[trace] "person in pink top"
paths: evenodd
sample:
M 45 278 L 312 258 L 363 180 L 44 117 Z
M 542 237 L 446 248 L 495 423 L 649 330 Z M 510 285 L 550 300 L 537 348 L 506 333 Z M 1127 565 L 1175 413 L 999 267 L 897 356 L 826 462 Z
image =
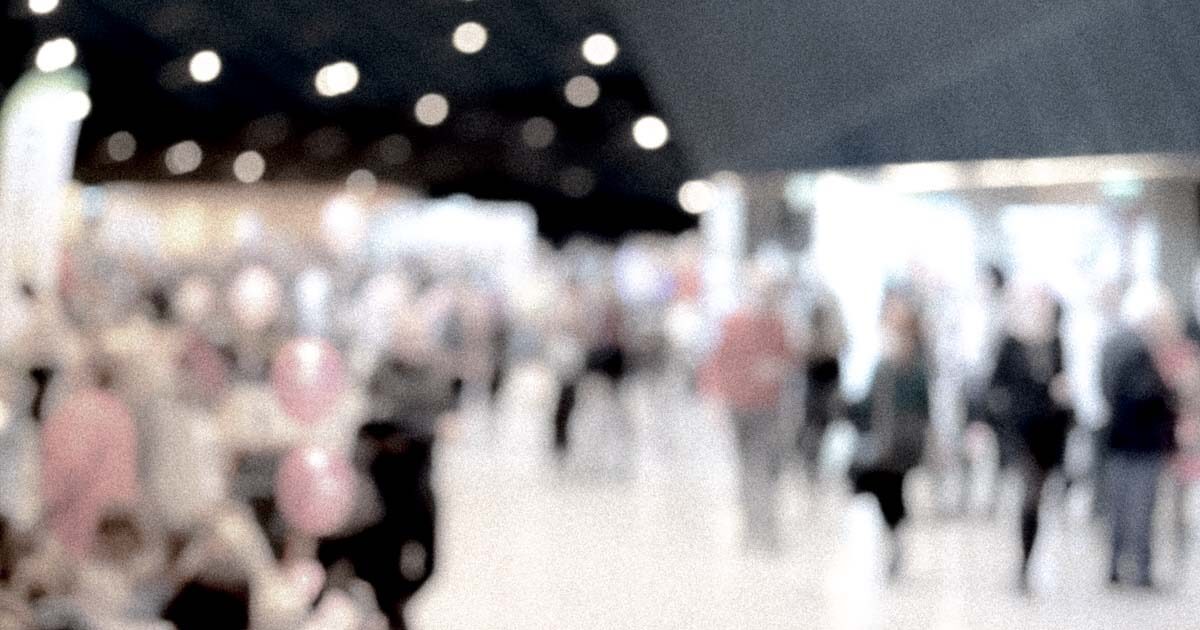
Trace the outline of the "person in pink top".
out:
M 786 378 L 795 361 L 796 351 L 779 310 L 782 295 L 780 283 L 758 271 L 752 275 L 748 298 L 743 306 L 724 321 L 718 344 L 706 369 L 705 380 L 709 390 L 726 403 L 734 426 L 742 472 L 742 499 L 745 512 L 746 541 L 749 546 L 773 550 L 778 543 L 775 519 L 775 487 L 781 471 L 784 440 L 780 406 Z

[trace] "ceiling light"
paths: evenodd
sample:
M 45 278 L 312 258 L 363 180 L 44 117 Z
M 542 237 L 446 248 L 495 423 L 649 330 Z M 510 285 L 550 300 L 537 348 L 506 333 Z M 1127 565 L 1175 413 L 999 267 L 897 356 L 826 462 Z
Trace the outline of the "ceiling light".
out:
M 669 138 L 669 131 L 663 120 L 655 116 L 644 116 L 636 121 L 632 128 L 632 134 L 635 141 L 641 148 L 648 150 L 656 150 L 665 145 Z
M 598 99 L 600 95 L 600 88 L 597 82 L 591 77 L 585 75 L 581 75 L 572 78 L 567 82 L 564 91 L 565 97 L 570 105 L 581 108 L 587 107 L 595 103 Z
M 69 38 L 61 37 L 48 41 L 42 44 L 36 53 L 35 62 L 36 67 L 43 72 L 49 73 L 68 67 L 76 61 L 77 51 L 76 46 Z
M 248 184 L 258 182 L 262 178 L 265 173 L 265 160 L 259 152 L 251 150 L 243 152 L 237 156 L 233 164 L 233 171 L 235 176 L 240 182 Z
M 486 46 L 488 39 L 488 30 L 480 23 L 471 21 L 459 25 L 455 30 L 452 36 L 452 42 L 455 49 L 464 54 L 474 54 L 479 52 Z
M 556 129 L 554 123 L 545 117 L 534 117 L 525 122 L 521 129 L 521 136 L 524 143 L 528 146 L 535 149 L 542 149 L 548 147 L 554 140 L 556 133 Z
M 611 36 L 603 33 L 596 33 L 586 38 L 581 47 L 582 56 L 589 63 L 596 66 L 602 66 L 611 63 L 617 56 L 619 49 L 617 44 Z
M 447 99 L 440 94 L 434 93 L 430 93 L 419 98 L 416 103 L 414 109 L 416 118 L 422 125 L 429 126 L 436 126 L 442 123 L 448 117 L 449 109 L 449 105 Z
M 677 198 L 682 209 L 691 214 L 700 214 L 711 209 L 716 202 L 716 189 L 711 183 L 701 180 L 692 180 L 686 182 L 679 187 Z
M 181 175 L 196 170 L 201 164 L 203 157 L 201 149 L 196 142 L 189 140 L 175 144 L 166 150 L 164 161 L 169 172 L 174 175 Z
M 563 170 L 560 176 L 559 181 L 560 187 L 565 195 L 575 198 L 582 198 L 587 196 L 593 189 L 595 185 L 595 178 L 591 171 L 580 167 L 570 167 Z
M 408 160 L 411 155 L 412 149 L 411 143 L 405 136 L 398 134 L 392 134 L 381 139 L 377 146 L 377 151 L 380 158 L 388 165 L 398 165 Z
M 55 10 L 59 5 L 59 0 L 29 0 L 28 6 L 31 12 L 35 14 L 42 15 L 47 14 Z
M 314 80 L 315 87 L 320 95 L 328 97 L 338 96 L 351 92 L 356 87 L 360 77 L 357 66 L 349 61 L 341 61 L 322 67 L 317 73 Z
M 110 135 L 106 142 L 106 148 L 109 158 L 115 162 L 122 162 L 131 159 L 135 153 L 137 145 L 136 140 L 132 134 L 126 131 L 120 131 Z
M 204 50 L 194 54 L 191 58 L 188 66 L 190 74 L 194 81 L 201 83 L 207 83 L 213 81 L 220 74 L 222 67 L 222 63 L 220 57 L 213 50 Z

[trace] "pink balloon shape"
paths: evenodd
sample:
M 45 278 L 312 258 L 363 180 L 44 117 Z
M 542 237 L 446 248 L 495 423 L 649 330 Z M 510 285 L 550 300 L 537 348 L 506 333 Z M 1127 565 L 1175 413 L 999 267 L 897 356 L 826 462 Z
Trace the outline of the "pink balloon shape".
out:
M 65 547 L 78 556 L 83 556 L 91 547 L 97 526 L 107 509 L 133 506 L 138 494 L 137 471 L 136 428 L 125 404 L 109 392 L 97 389 L 84 389 L 73 393 L 52 411 L 42 430 L 42 485 L 45 517 L 52 533 Z
M 290 452 L 284 460 L 276 478 L 276 494 L 277 504 L 285 520 L 298 531 L 313 537 L 327 536 L 336 532 L 345 524 L 354 506 L 356 487 L 356 477 L 350 464 L 343 455 L 318 447 L 300 447 Z
M 327 341 L 319 338 L 299 338 L 288 342 L 281 348 L 274 361 L 271 377 L 273 390 L 283 409 L 294 419 L 309 424 L 319 421 L 328 413 L 345 390 L 346 378 L 344 363 L 337 349 Z

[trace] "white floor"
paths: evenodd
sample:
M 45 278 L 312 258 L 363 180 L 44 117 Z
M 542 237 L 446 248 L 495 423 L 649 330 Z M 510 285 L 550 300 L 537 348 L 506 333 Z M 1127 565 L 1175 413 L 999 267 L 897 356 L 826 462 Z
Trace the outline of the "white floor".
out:
M 1103 582 L 1106 554 L 1102 529 L 1089 524 L 1080 512 L 1050 504 L 1035 563 L 1034 596 L 1022 597 L 1016 593 L 1017 522 L 1010 509 L 993 518 L 948 519 L 934 514 L 931 486 L 919 473 L 912 483 L 913 517 L 906 533 L 906 563 L 900 579 L 891 584 L 883 577 L 881 525 L 872 502 L 848 496 L 837 482 L 811 490 L 789 473 L 779 491 L 784 546 L 777 557 L 742 548 L 734 460 L 726 426 L 719 414 L 677 401 L 664 405 L 669 422 L 650 427 L 644 420 L 620 431 L 595 431 L 627 436 L 613 452 L 633 455 L 576 461 L 561 469 L 548 456 L 549 399 L 552 392 L 545 375 L 529 371 L 513 387 L 524 393 L 494 422 L 468 417 L 456 433 L 443 441 L 436 466 L 441 509 L 438 573 L 409 608 L 416 629 L 477 630 L 496 629 L 801 628 L 960 629 L 979 628 L 1200 628 L 1200 572 L 1172 558 L 1169 544 L 1159 545 L 1164 587 L 1159 593 L 1109 589 Z

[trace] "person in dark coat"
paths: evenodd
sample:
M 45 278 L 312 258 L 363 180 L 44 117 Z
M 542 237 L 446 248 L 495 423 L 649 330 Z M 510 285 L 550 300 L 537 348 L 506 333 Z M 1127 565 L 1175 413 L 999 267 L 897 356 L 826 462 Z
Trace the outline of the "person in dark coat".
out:
M 370 416 L 357 435 L 355 459 L 362 475 L 368 480 L 374 505 L 370 516 L 339 537 L 321 541 L 317 558 L 328 568 L 346 562 L 355 575 L 372 585 L 379 606 L 393 629 L 405 628 L 404 609 L 408 601 L 430 577 L 435 567 L 436 539 L 436 504 L 430 476 L 436 421 L 454 406 L 453 377 L 419 353 L 398 353 L 385 359 L 371 378 L 369 391 L 372 407 Z
M 1106 441 L 1112 542 L 1109 582 L 1115 584 L 1123 580 L 1127 561 L 1133 561 L 1135 570 L 1134 584 L 1144 587 L 1153 587 L 1151 543 L 1158 482 L 1169 456 L 1176 450 L 1175 427 L 1176 418 L 1175 397 L 1158 364 L 1158 353 L 1183 334 L 1164 293 L 1135 289 L 1127 296 L 1123 311 L 1127 326 L 1110 339 L 1103 351 L 1101 370 L 1102 391 L 1111 412 Z
M 840 381 L 841 371 L 840 356 L 843 350 L 845 335 L 844 327 L 836 299 L 832 294 L 824 293 L 816 298 L 809 314 L 809 341 L 805 352 L 804 373 L 806 387 L 804 421 L 798 437 L 800 452 L 810 480 L 815 480 L 818 476 L 820 456 L 827 428 L 840 412 Z
M 988 392 L 988 405 L 997 433 L 1015 442 L 1024 488 L 1020 523 L 1022 553 L 1018 585 L 1023 592 L 1028 590 L 1029 566 L 1039 527 L 1039 510 L 1045 485 L 1052 472 L 1062 466 L 1071 414 L 1067 401 L 1062 342 L 1058 329 L 1061 312 L 1051 296 L 1041 289 L 1027 288 L 1017 293 L 1011 332 L 1002 340 Z
M 891 537 L 892 547 L 889 569 L 893 576 L 898 574 L 902 556 L 899 534 L 899 527 L 908 515 L 903 489 L 907 474 L 921 462 L 924 454 L 930 414 L 929 371 L 923 347 L 920 318 L 912 297 L 901 290 L 892 290 L 884 300 L 883 321 L 886 337 L 885 351 L 876 367 L 867 398 L 852 410 L 851 415 L 858 425 L 861 436 L 850 473 L 855 493 L 867 493 L 876 498 Z

